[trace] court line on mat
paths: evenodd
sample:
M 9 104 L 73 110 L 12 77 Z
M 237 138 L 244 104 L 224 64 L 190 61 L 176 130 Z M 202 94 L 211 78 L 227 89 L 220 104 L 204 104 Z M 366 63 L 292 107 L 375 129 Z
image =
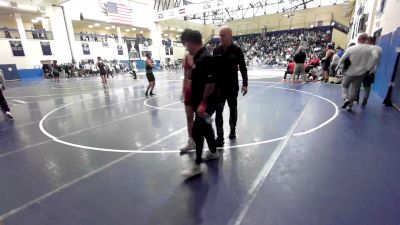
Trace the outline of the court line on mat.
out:
M 53 94 L 49 94 L 30 96 L 7 96 L 7 98 L 12 99 L 29 98 L 49 97 L 56 96 L 67 96 L 71 95 L 87 93 L 91 93 L 103 90 L 105 89 L 100 84 L 98 87 L 98 89 L 94 89 L 85 91 L 77 92 L 66 93 L 62 93 L 56 94 L 58 93 Z M 112 86 L 111 88 L 120 88 L 130 86 L 125 84 L 123 85 L 122 85 L 115 87 Z M 145 83 L 140 83 L 143 85 L 145 85 Z M 145 82 L 141 80 L 140 80 L 140 82 Z
M 145 111 L 135 114 L 130 115 L 125 117 L 119 118 L 115 120 L 106 122 L 107 123 L 97 125 L 80 130 L 57 137 L 59 138 L 63 138 L 72 135 L 74 135 L 81 132 L 99 127 L 100 127 L 109 123 L 117 122 L 117 121 L 133 117 L 149 112 L 157 110 L 158 109 L 152 109 Z M 25 146 L 19 149 L 0 155 L 0 158 L 8 156 L 13 154 L 16 153 L 27 150 L 34 147 L 51 142 L 54 139 L 49 139 L 44 141 L 37 143 Z M 178 102 L 175 102 L 164 105 L 165 106 L 176 104 L 181 101 L 176 101 Z M 94 98 L 96 97 L 92 97 L 90 98 L 82 99 L 77 102 L 83 101 Z M 76 102 L 71 102 L 64 106 L 70 105 Z M 157 96 L 149 97 L 151 98 L 155 98 L 161 96 L 159 95 Z M 133 151 L 125 151 L 125 153 L 129 153 Z M 245 97 L 248 98 L 253 95 L 249 95 Z M 238 101 L 240 101 L 244 99 L 243 97 L 242 99 Z M 180 91 L 182 90 L 177 90 Z
M 309 98 L 307 102 L 300 115 L 296 120 L 290 127 L 284 138 L 275 149 L 264 165 L 262 169 L 258 174 L 256 178 L 248 190 L 247 195 L 245 199 L 242 203 L 237 212 L 234 216 L 228 223 L 234 225 L 240 225 L 243 221 L 250 207 L 257 195 L 267 176 L 268 176 L 276 162 L 286 146 L 291 137 L 294 136 L 294 132 L 300 122 L 306 111 L 306 109 L 312 97 Z
M 92 108 L 79 112 L 73 113 L 69 113 L 49 118 L 48 120 L 57 119 L 73 115 L 75 115 L 83 113 L 90 111 L 108 107 L 111 106 L 125 103 L 139 100 L 148 99 L 150 99 L 147 97 L 139 97 L 141 98 L 132 99 L 125 101 L 114 103 Z M 26 126 L 38 123 L 41 121 L 39 120 L 35 121 L 20 124 L 1 129 L 0 128 L 0 132 L 1 132 L 15 128 L 23 127 Z M 109 95 L 113 95 L 126 94 L 124 93 L 116 93 L 114 94 L 109 94 L 102 96 L 101 95 L 86 99 L 87 100 L 93 99 L 104 98 L 111 96 Z M 177 91 L 172 91 L 164 92 L 156 96 L 165 96 L 171 93 L 178 92 L 179 90 Z M 61 104 L 57 106 L 61 106 L 66 104 Z M 165 87 L 170 87 L 168 86 L 162 86 Z
M 39 204 L 45 200 L 69 188 L 98 174 L 118 163 L 136 154 L 138 154 L 134 152 L 127 154 L 96 169 L 91 172 L 71 181 L 70 182 L 43 195 L 25 204 L 6 213 L 0 216 L 0 224 L 4 223 L 6 219 L 19 213 L 35 205 Z M 140 148 L 142 151 L 147 148 L 158 144 L 165 140 L 166 140 L 179 133 L 186 129 L 186 125 L 185 127 L 179 129 L 159 139 L 158 140 Z
M 69 188 L 98 174 L 118 163 L 138 153 L 136 152 L 131 152 L 95 170 L 76 179 L 58 188 L 54 189 L 54 190 L 43 195 L 25 204 L 6 213 L 0 216 L 0 225 L 8 218 L 17 214 L 35 205 L 39 204 L 49 198 Z M 140 148 L 137 150 L 143 151 L 149 147 L 158 144 L 183 131 L 188 128 L 185 126 L 154 142 Z M 153 111 L 156 109 L 151 109 L 149 111 Z M 171 104 L 175 104 L 175 102 Z
M 98 147 L 80 145 L 61 140 L 58 138 L 62 138 L 66 136 L 56 137 L 46 131 L 43 126 L 43 123 L 47 116 L 51 114 L 53 112 L 50 112 L 44 116 L 39 125 L 40 130 L 47 136 L 52 140 L 59 143 L 73 147 L 100 151 L 108 151 L 107 149 Z M 106 123 L 95 126 L 85 129 L 79 131 L 78 133 L 91 129 L 92 129 L 114 122 L 112 121 Z M 132 152 L 139 153 L 148 152 L 150 151 L 139 151 L 141 150 L 125 151 L 122 150 L 117 152 L 123 152 L 127 153 Z M 158 109 L 151 109 L 131 116 L 134 116 L 153 111 Z M 173 104 L 181 103 L 181 101 L 177 101 L 165 105 L 163 106 L 175 105 Z M 67 136 L 78 134 L 76 132 L 66 135 Z M 56 109 L 52 111 L 55 111 L 59 109 Z M 120 118 L 121 120 L 125 118 Z M 176 152 L 178 151 L 173 151 Z
M 170 108 L 163 106 L 155 106 L 148 104 L 148 101 L 152 100 L 150 99 L 146 99 L 148 100 L 144 101 L 144 105 L 149 107 L 152 108 L 162 110 L 180 111 L 184 111 L 186 109 L 180 108 Z M 273 86 L 275 85 L 270 85 L 270 86 L 255 84 L 257 85 L 251 85 L 251 87 L 268 87 Z M 226 103 L 225 106 L 226 107 L 227 107 Z M 252 95 L 251 93 L 250 95 Z M 246 97 L 248 97 L 247 95 Z
M 128 85 L 126 86 L 114 87 L 108 88 L 109 91 L 110 90 L 118 90 L 122 88 L 122 90 L 123 90 L 128 87 L 135 87 L 142 88 L 143 85 L 139 84 L 138 85 L 134 85 L 132 86 Z M 71 97 L 79 97 L 79 95 L 67 95 L 67 96 L 55 98 L 53 99 L 47 99 L 44 101 L 52 101 L 59 100 Z M 25 112 L 29 111 L 28 112 L 40 110 L 42 109 L 39 107 L 37 108 L 26 110 L 23 111 Z M 106 89 L 99 89 L 99 91 L 89 92 L 86 94 L 96 94 L 100 91 L 108 90 Z M 157 86 L 159 89 L 159 87 L 163 87 L 178 86 L 177 84 L 173 84 L 175 85 L 161 86 Z M 143 90 L 142 89 L 138 90 L 134 90 L 133 92 L 138 92 L 143 91 L 146 87 L 143 87 Z M 64 102 L 63 104 L 59 104 L 51 106 L 52 107 L 57 107 L 65 104 Z M 29 103 L 38 103 L 41 101 L 35 101 L 33 102 L 26 102 Z M 16 99 L 11 99 L 11 101 L 18 100 Z M 27 106 L 25 105 L 18 105 L 21 106 Z M 109 94 L 112 95 L 117 95 L 115 94 Z M 125 93 L 121 93 L 119 94 L 123 94 Z M 100 96 L 102 94 L 98 95 Z
M 83 145 L 76 144 L 61 140 L 47 132 L 43 127 L 43 123 L 50 114 L 58 110 L 59 109 L 55 109 L 44 116 L 39 124 L 40 130 L 47 136 L 55 141 L 65 145 L 68 145 L 73 147 L 99 151 L 118 152 L 126 152 L 124 153 L 133 152 L 150 154 L 169 153 L 179 153 L 179 150 L 170 150 L 148 151 L 142 151 L 134 150 L 118 149 L 102 148 Z M 331 104 L 332 104 L 335 110 L 334 115 L 324 122 L 315 127 L 305 131 L 293 134 L 293 136 L 300 136 L 308 134 L 314 132 L 319 129 L 327 125 L 337 118 L 339 114 L 339 108 L 335 103 L 330 100 L 319 95 L 314 94 L 310 92 L 303 91 L 295 89 L 279 87 L 275 87 L 272 85 L 267 88 L 274 88 L 293 91 L 304 93 L 321 99 L 326 101 Z M 218 149 L 232 149 L 236 148 L 253 146 L 258 145 L 274 142 L 287 138 L 285 135 L 281 137 L 275 138 L 262 141 L 243 144 L 230 146 L 225 146 Z M 171 104 L 176 104 L 175 102 Z M 164 107 L 169 105 L 165 105 Z
M 108 89 L 100 88 L 98 89 L 94 89 L 90 91 L 76 92 L 60 94 L 50 95 L 46 95 L 47 97 L 58 96 L 63 96 L 61 97 L 55 98 L 51 98 L 44 100 L 46 101 L 62 99 L 75 96 L 78 94 L 94 94 Z M 138 83 L 140 84 L 135 84 L 112 86 L 109 87 L 108 90 L 120 89 L 121 88 L 123 89 L 129 87 L 139 87 L 147 84 L 143 83 Z M 25 98 L 27 96 L 13 96 L 15 97 L 9 96 L 5 96 L 11 101 L 17 99 Z M 157 82 L 161 83 L 166 82 L 166 83 L 171 82 L 177 82 L 177 80 L 165 80 L 161 79 L 161 80 Z M 39 96 L 28 96 L 28 98 L 37 98 L 41 96 Z M 34 101 L 32 102 L 27 102 L 30 103 L 37 103 L 41 101 Z
M 58 140 L 57 138 L 62 138 L 77 134 L 82 132 L 100 127 L 120 121 L 126 119 L 132 118 L 136 116 L 150 112 L 155 110 L 156 109 L 151 109 L 149 110 L 143 111 L 138 113 L 123 117 L 114 120 L 108 121 L 105 123 L 100 124 L 82 129 L 77 131 L 60 136 L 55 138 Z M 0 155 L 0 158 L 2 158 L 28 149 L 31 148 L 45 144 L 55 140 L 51 138 L 50 139 L 37 143 L 30 145 L 25 146 L 19 149 Z M 168 105 L 176 104 L 178 102 L 175 102 L 167 104 Z M 93 98 L 88 98 L 86 99 L 82 99 L 81 101 L 87 100 Z M 68 105 L 75 103 L 74 101 L 73 103 L 69 103 Z
M 44 78 L 39 81 L 34 81 L 30 82 L 28 81 L 20 80 L 20 84 L 15 86 L 11 86 L 9 89 L 9 90 L 13 89 L 24 89 L 28 87 L 41 87 L 39 86 L 48 87 L 48 85 L 51 85 L 56 83 L 51 79 L 48 79 Z M 86 77 L 84 78 L 80 77 L 77 77 L 73 78 L 67 78 L 67 80 L 63 79 L 61 79 L 61 83 L 64 84 L 72 84 L 78 82 L 92 82 L 95 80 L 99 80 L 99 77 Z M 120 77 L 126 77 L 126 74 L 122 74 L 117 76 L 116 77 L 122 76 Z

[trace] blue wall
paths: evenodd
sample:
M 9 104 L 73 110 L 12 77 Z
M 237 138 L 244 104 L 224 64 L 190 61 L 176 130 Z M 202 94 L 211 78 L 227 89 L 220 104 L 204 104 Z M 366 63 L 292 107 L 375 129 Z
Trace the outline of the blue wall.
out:
M 395 48 L 400 46 L 400 27 L 393 32 L 386 34 L 380 37 L 379 44 L 383 51 L 382 57 L 376 74 L 376 78 L 375 83 L 373 86 L 373 90 L 383 99 L 385 98 L 388 91 L 390 81 L 395 68 L 396 58 L 398 53 L 395 52 Z
M 22 80 L 40 79 L 43 79 L 43 70 L 41 69 L 21 69 L 20 71 L 19 69 L 19 74 Z
M 135 69 L 140 70 L 145 70 L 145 61 L 143 60 L 135 60 L 136 66 L 137 68 Z M 155 67 L 158 68 L 160 67 L 160 60 L 154 60 L 155 62 Z
M 20 78 L 19 73 L 17 69 L 15 64 L 1 64 L 0 67 L 1 70 L 3 71 L 5 79 L 8 80 L 19 80 Z

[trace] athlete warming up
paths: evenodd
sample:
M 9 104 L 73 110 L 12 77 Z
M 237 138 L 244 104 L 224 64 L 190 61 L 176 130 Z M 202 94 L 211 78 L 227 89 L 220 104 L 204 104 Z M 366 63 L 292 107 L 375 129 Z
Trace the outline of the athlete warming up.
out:
M 103 85 L 103 87 L 108 87 L 107 80 L 107 76 L 106 78 L 107 73 L 106 66 L 102 59 L 101 58 L 101 57 L 96 58 L 98 59 L 97 66 L 99 69 L 100 75 Z
M 150 96 L 152 96 L 154 95 L 153 90 L 155 86 L 155 77 L 153 73 L 154 63 L 154 62 L 151 57 L 153 56 L 149 53 L 147 53 L 146 56 L 147 58 L 145 64 L 146 72 L 146 76 L 148 80 L 149 84 L 145 93 L 146 96 L 148 96 L 150 92 Z

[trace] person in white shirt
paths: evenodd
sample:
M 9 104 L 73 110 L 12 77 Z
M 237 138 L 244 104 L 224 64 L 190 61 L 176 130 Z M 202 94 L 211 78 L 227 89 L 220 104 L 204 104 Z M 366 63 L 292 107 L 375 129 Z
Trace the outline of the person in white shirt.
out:
M 371 89 L 371 86 L 374 82 L 375 78 L 375 74 L 377 70 L 382 54 L 382 48 L 376 45 L 375 44 L 375 39 L 373 36 L 369 36 L 367 40 L 367 44 L 371 45 L 372 51 L 374 52 L 372 52 L 375 56 L 376 57 L 373 63 L 374 65 L 373 69 L 372 69 L 368 75 L 366 75 L 363 81 L 364 93 L 363 97 L 362 106 L 366 106 L 367 104 Z
M 5 79 L 3 75 L 3 72 L 0 68 L 0 101 L 0 105 L 1 109 L 7 118 L 12 119 L 13 117 L 11 113 L 5 98 L 3 94 L 3 90 L 4 92 L 6 88 L 5 83 Z
M 378 58 L 372 49 L 371 45 L 366 44 L 368 36 L 366 33 L 358 34 L 358 44 L 348 48 L 345 53 L 342 57 L 339 62 L 338 67 L 342 64 L 348 59 L 350 60 L 350 64 L 346 71 L 345 70 L 344 77 L 342 83 L 342 94 L 344 102 L 341 108 L 345 108 L 349 111 L 351 111 L 354 100 L 357 98 L 360 87 L 363 80 L 366 75 L 370 73 L 375 66 L 375 62 Z
M 337 51 L 333 56 L 330 68 L 331 72 L 331 74 L 336 75 L 336 69 L 339 62 L 340 58 L 339 54 L 342 49 L 339 47 L 335 50 Z

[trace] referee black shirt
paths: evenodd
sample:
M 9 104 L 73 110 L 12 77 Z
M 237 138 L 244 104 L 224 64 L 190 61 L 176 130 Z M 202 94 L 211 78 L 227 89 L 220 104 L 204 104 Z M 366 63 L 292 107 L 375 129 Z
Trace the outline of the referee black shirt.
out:
M 248 87 L 248 79 L 247 70 L 244 58 L 244 55 L 241 49 L 237 45 L 233 44 L 228 47 L 226 52 L 222 46 L 220 46 L 214 49 L 213 54 L 215 58 L 216 64 L 216 70 L 218 78 L 217 82 L 219 87 L 222 91 L 228 91 L 228 92 L 232 91 L 236 92 L 239 90 L 238 69 L 238 65 L 239 67 L 243 81 L 243 86 Z
M 216 83 L 216 79 L 214 70 L 215 66 L 214 65 L 215 63 L 212 56 L 207 52 L 206 48 L 202 47 L 197 53 L 194 57 L 193 61 L 192 78 L 192 88 L 191 105 L 195 111 L 198 107 L 203 99 L 204 92 L 206 84 L 211 83 Z M 214 103 L 215 99 L 212 94 L 207 101 L 208 106 L 212 106 L 215 102 Z

